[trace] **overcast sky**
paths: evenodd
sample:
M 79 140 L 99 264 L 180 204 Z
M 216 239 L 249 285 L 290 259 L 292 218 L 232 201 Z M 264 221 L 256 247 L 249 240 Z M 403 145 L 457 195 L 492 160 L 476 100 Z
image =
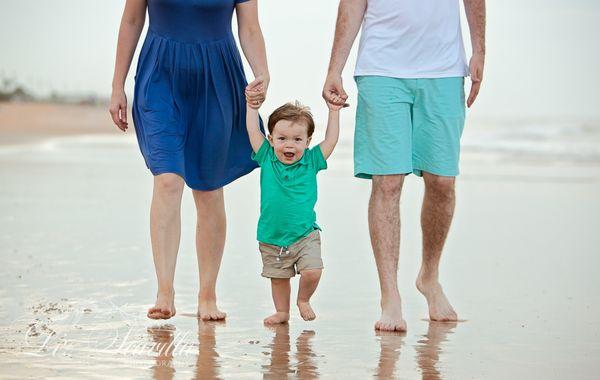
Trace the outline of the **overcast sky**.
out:
M 488 2 L 488 30 L 487 63 L 482 93 L 471 115 L 482 118 L 555 118 L 600 119 L 600 22 L 600 0 L 504 0 Z M 0 75 L 14 77 L 37 92 L 95 93 L 106 97 L 110 93 L 117 34 L 124 0 L 1 0 L 0 5 Z M 320 99 L 320 93 L 329 57 L 337 7 L 336 0 L 260 0 L 259 4 L 261 21 L 266 40 L 272 80 L 266 112 L 287 100 L 298 99 L 314 108 L 317 115 L 324 115 L 325 111 Z M 355 90 L 352 75 L 356 51 L 356 45 L 344 76 L 350 94 L 354 95 Z M 463 34 L 468 43 L 468 27 L 463 21 Z M 127 83 L 131 94 L 133 73 Z M 353 95 L 350 101 L 354 105 L 356 99 Z

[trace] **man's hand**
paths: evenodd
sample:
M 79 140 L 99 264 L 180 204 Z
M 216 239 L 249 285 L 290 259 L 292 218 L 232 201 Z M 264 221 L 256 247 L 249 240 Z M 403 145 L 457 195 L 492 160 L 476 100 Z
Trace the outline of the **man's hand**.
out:
M 344 90 L 341 75 L 333 74 L 329 74 L 326 79 L 323 90 L 322 95 L 328 106 L 331 110 L 331 106 L 339 107 L 338 110 L 345 106 L 348 96 Z
M 475 101 L 478 95 L 481 85 L 483 79 L 484 63 L 485 58 L 484 54 L 479 54 L 475 53 L 471 58 L 469 65 L 470 75 L 472 84 L 469 95 L 467 101 L 467 106 L 470 108 Z
M 247 85 L 245 92 L 246 99 L 247 103 L 251 108 L 258 109 L 262 104 L 266 98 L 266 95 L 269 83 L 269 78 L 259 75 L 254 81 Z
M 336 95 L 334 95 L 331 102 L 330 101 L 326 101 L 327 107 L 328 107 L 330 111 L 338 111 L 342 109 L 343 108 L 349 107 L 349 104 L 344 102 L 344 101 L 340 96 Z

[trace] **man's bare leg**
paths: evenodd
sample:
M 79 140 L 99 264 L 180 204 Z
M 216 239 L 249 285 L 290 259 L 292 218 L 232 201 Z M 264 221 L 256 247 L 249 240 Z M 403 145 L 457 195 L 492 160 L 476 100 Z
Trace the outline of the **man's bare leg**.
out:
M 156 304 L 148 310 L 147 317 L 154 319 L 167 319 L 175 315 L 174 296 L 174 290 L 173 286 L 177 255 L 180 241 L 181 221 L 180 211 L 184 182 L 180 176 L 170 173 L 154 176 L 154 184 L 152 201 L 150 213 L 150 222 L 151 242 L 154 262 L 158 285 Z
M 302 318 L 307 321 L 315 320 L 316 316 L 310 304 L 310 299 L 314 293 L 320 280 L 322 272 L 322 269 L 309 269 L 301 271 L 301 277 L 298 291 L 297 304 Z
M 276 311 L 274 314 L 264 319 L 264 323 L 269 325 L 285 323 L 289 320 L 290 300 L 291 287 L 289 278 L 284 279 L 278 278 L 271 278 L 272 296 Z
M 453 216 L 455 205 L 455 178 L 439 176 L 424 172 L 423 176 L 425 183 L 425 193 L 421 215 L 421 223 L 423 235 L 423 252 L 422 265 L 416 283 L 418 289 L 426 298 L 428 303 L 430 319 L 436 321 L 457 321 L 457 315 L 446 297 L 438 280 L 440 259 Z
M 192 191 L 197 210 L 196 244 L 199 273 L 200 290 L 198 297 L 198 315 L 203 320 L 223 320 L 227 315 L 216 307 L 216 284 L 224 249 L 226 233 L 226 221 L 223 188 L 212 191 Z
M 405 175 L 387 175 L 385 176 L 373 176 L 372 183 L 372 190 L 369 205 L 368 220 L 372 246 L 378 271 L 381 293 L 381 306 L 382 312 L 380 320 L 375 323 L 375 329 L 385 331 L 406 331 L 406 323 L 402 317 L 401 300 L 397 284 L 397 273 L 399 256 L 400 236 L 400 196 Z

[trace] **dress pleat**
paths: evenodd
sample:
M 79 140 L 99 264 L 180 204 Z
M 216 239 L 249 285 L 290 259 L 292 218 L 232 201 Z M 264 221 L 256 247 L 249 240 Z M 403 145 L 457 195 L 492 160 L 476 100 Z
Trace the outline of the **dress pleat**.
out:
M 217 189 L 248 173 L 258 166 L 251 159 L 251 148 L 245 125 L 245 100 L 244 89 L 247 84 L 239 51 L 231 30 L 231 20 L 237 0 L 147 0 L 150 23 L 148 32 L 141 51 L 136 72 L 133 111 L 134 124 L 140 149 L 147 166 L 154 175 L 173 173 L 183 177 L 188 186 L 197 190 L 212 190 Z

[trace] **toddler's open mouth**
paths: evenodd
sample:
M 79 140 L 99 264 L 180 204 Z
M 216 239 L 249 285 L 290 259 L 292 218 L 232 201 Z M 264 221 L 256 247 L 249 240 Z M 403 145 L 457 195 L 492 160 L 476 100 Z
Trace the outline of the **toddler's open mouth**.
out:
M 295 155 L 295 153 L 289 152 L 284 152 L 284 156 L 289 159 L 293 158 Z

